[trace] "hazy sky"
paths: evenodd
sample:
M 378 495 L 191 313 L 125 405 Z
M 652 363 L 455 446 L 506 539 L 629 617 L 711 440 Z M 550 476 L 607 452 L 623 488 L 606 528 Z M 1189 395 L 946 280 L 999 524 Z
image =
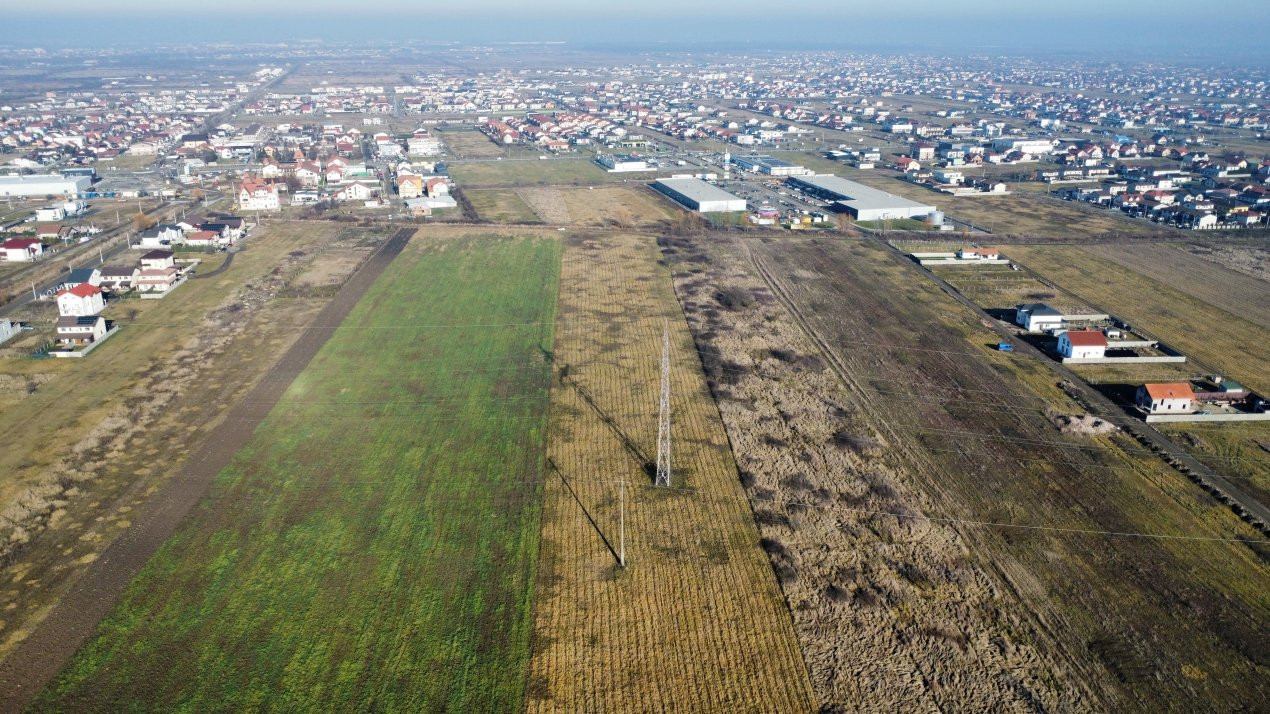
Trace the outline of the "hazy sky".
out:
M 1270 23 L 1270 0 L 1053 0 L 901 0 L 897 2 L 862 2 L 850 0 L 646 0 L 618 3 L 590 0 L 375 0 L 359 3 L 322 0 L 224 0 L 189 2 L 142 0 L 41 0 L 4 9 L 0 40 L 10 44 L 97 45 L 237 39 L 256 41 L 314 38 L 362 40 L 377 38 L 462 41 L 562 40 L 577 44 L 639 46 L 737 43 L 746 46 L 930 47 L 941 52 L 959 48 L 978 51 L 985 48 L 1112 51 L 1123 48 L 1159 56 L 1228 53 L 1270 64 L 1262 35 Z

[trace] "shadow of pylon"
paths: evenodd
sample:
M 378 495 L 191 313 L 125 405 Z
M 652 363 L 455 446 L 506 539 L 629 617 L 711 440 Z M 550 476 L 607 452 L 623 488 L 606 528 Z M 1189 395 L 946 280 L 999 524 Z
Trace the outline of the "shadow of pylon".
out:
M 568 480 L 551 457 L 547 457 L 546 462 L 547 467 L 557 475 L 584 515 L 613 557 L 616 564 L 621 565 L 621 558 L 597 522 L 580 499 Z
M 613 432 L 628 452 L 637 462 L 640 468 L 652 483 L 655 479 L 656 465 L 624 431 L 619 426 L 613 418 L 600 408 L 595 399 L 587 389 L 573 380 L 569 380 L 564 383 L 571 385 L 588 405 L 594 410 L 599 417 Z

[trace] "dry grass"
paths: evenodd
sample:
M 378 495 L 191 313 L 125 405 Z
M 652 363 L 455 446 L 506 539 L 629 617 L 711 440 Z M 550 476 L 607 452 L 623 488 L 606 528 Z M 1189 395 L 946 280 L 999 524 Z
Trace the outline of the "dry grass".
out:
M 683 213 L 669 201 L 655 194 L 650 189 L 640 186 L 611 186 L 586 189 L 567 190 L 562 192 L 565 204 L 573 223 L 587 226 L 642 227 L 657 227 L 667 225 Z
M 518 189 L 515 194 L 543 221 L 550 224 L 557 224 L 561 225 L 571 223 L 572 217 L 561 190 L 549 187 L 531 187 Z
M 1045 247 L 1013 246 L 1010 251 L 1025 265 L 1090 303 L 1124 319 L 1183 351 L 1207 367 L 1227 374 L 1253 389 L 1263 393 L 1270 391 L 1270 331 L 1169 285 L 1097 256 L 1088 249 L 1064 246 Z
M 494 158 L 507 154 L 506 148 L 498 144 L 479 131 L 472 129 L 460 131 L 444 131 L 437 134 L 448 150 L 458 158 L 468 159 Z
M 1211 305 L 1243 318 L 1264 328 L 1270 329 L 1270 283 L 1232 270 L 1211 261 L 1203 259 L 1169 244 L 1123 245 L 1110 244 L 1087 248 L 1093 253 L 1166 285 L 1173 287 Z
M 553 384 L 546 481 L 529 702 L 530 711 L 715 711 L 794 712 L 813 708 L 808 678 L 776 580 L 758 545 L 758 537 L 716 409 L 707 391 L 689 335 L 651 238 L 626 236 L 573 241 L 565 248 L 555 347 L 556 377 Z M 676 445 L 674 490 L 653 489 L 644 464 L 655 452 L 658 371 L 663 323 L 670 326 L 673 362 L 673 425 Z M 619 571 L 606 541 L 618 548 L 618 478 L 627 482 L 626 549 L 629 567 Z

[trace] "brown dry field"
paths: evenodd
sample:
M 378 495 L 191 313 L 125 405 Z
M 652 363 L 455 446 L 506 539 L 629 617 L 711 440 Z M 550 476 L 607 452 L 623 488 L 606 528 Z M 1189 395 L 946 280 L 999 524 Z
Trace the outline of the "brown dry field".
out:
M 515 190 L 516 195 L 545 223 L 557 225 L 564 225 L 572 223 L 573 217 L 564 199 L 564 194 L 562 190 L 551 187 L 528 187 Z
M 688 332 L 652 237 L 627 236 L 571 237 L 564 252 L 557 320 L 542 533 L 535 600 L 535 636 L 530 666 L 529 709 L 534 712 L 811 711 L 813 698 L 786 607 L 763 552 L 718 413 L 708 391 Z M 674 488 L 653 489 L 645 465 L 655 454 L 658 378 L 663 324 L 671 335 Z M 618 480 L 626 481 L 626 570 L 616 569 L 613 549 L 618 549 Z
M 1080 407 L 1057 390 L 1052 374 L 1038 361 L 990 351 L 996 335 L 931 283 L 869 243 L 812 239 L 746 239 L 713 234 L 700 239 L 669 239 L 666 253 L 724 419 L 768 551 L 786 594 L 819 700 L 834 711 L 1134 711 L 1255 708 L 1270 692 L 1262 633 L 1270 611 L 1263 594 L 1270 581 L 1266 548 L 1223 540 L 1258 536 L 1225 507 L 1122 434 L 1084 435 L 1061 432 L 1052 421 L 1055 410 L 1079 415 Z M 820 342 L 810 342 L 784 302 L 789 301 Z M 766 270 L 760 273 L 747 257 L 747 246 Z
M 1252 322 L 1263 328 L 1270 329 L 1270 283 L 1229 269 L 1216 263 L 1199 257 L 1168 244 L 1125 245 L 1110 244 L 1087 248 L 1093 253 L 1159 282 L 1182 291 L 1211 305 Z
M 674 206 L 671 201 L 656 194 L 650 189 L 642 185 L 632 186 L 604 186 L 587 189 L 561 190 L 565 205 L 574 224 L 592 226 L 610 226 L 621 228 L 637 226 L 646 228 L 667 226 L 682 214 L 682 210 Z
M 1185 246 L 1185 250 L 1208 261 L 1216 263 L 1229 269 L 1270 282 L 1270 249 L 1264 246 L 1245 244 L 1246 245 L 1213 243 L 1205 244 L 1192 243 Z
M 1091 313 L 1092 308 L 1080 301 L 1056 291 L 1025 272 L 1012 270 L 1005 266 L 929 266 L 934 273 L 954 286 L 965 295 L 987 310 L 1009 310 L 1019 304 L 1041 302 L 1067 313 Z M 1012 320 L 1013 315 L 1006 315 L 1005 319 Z
M 3 567 L 0 582 L 0 657 L 9 652 L 45 615 L 103 549 L 131 525 L 130 515 L 179 469 L 200 437 L 212 428 L 248 388 L 270 370 L 279 355 L 303 332 L 296 327 L 308 322 L 371 246 L 384 238 L 372 229 L 344 229 L 328 224 L 276 224 L 257 231 L 223 274 L 189 281 L 164 300 L 126 300 L 108 307 L 107 317 L 125 323 L 119 333 L 82 360 L 32 360 L 8 351 L 0 359 L 4 409 L 0 411 L 0 430 L 13 440 L 0 457 L 0 502 L 3 506 Z
M 1130 219 L 1117 212 L 1094 208 L 1086 205 L 1023 192 L 1003 196 L 957 197 L 944 194 L 894 178 L 894 172 L 858 171 L 847 168 L 836 172 L 843 177 L 936 207 L 953 217 L 971 222 L 996 234 L 1021 234 L 1044 237 L 1072 239 L 1077 236 L 1110 232 L 1143 233 L 1159 232 L 1160 228 L 1152 222 Z
M 1226 374 L 1258 392 L 1270 394 L 1270 331 L 1231 312 L 1215 306 L 1179 289 L 1101 257 L 1094 250 L 1068 246 L 1011 246 L 1011 252 L 1021 263 L 1092 305 L 1124 319 L 1185 352 L 1197 365 Z M 1236 299 L 1247 300 L 1253 296 L 1241 295 Z

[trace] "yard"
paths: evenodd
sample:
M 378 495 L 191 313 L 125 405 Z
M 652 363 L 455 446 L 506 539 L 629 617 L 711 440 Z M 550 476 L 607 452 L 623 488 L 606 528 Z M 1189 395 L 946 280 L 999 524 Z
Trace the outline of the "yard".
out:
M 513 711 L 523 707 L 532 620 L 530 605 L 538 543 L 542 458 L 560 244 L 553 239 L 471 235 L 415 241 L 381 276 L 285 394 L 200 504 L 123 594 L 114 611 L 35 705 L 39 709 L 84 709 L 108 701 L 115 710 L 190 711 L 276 707 L 290 710 Z

